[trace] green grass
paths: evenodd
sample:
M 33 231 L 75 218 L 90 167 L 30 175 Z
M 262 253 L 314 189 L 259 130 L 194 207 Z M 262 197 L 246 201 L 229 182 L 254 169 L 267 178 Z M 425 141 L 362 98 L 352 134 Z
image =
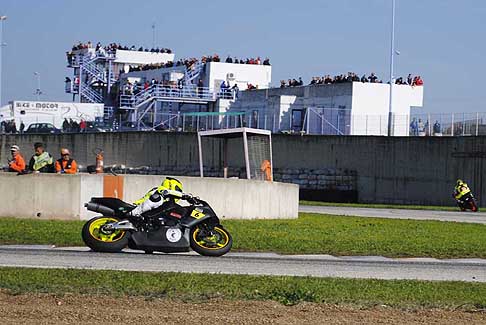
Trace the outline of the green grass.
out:
M 355 203 L 337 203 L 331 202 L 309 201 L 302 200 L 298 202 L 302 205 L 328 206 L 333 207 L 351 207 L 364 208 L 401 209 L 424 210 L 452 211 L 459 211 L 457 207 L 453 206 L 433 206 L 411 205 L 385 204 L 377 204 Z
M 343 217 L 314 214 L 301 214 L 298 219 L 288 220 L 224 220 L 223 224 L 233 236 L 234 240 L 233 250 L 244 251 L 267 251 L 289 254 L 366 255 L 379 255 L 394 257 L 479 258 L 486 258 L 486 225 L 448 222 L 382 219 L 378 218 Z M 59 246 L 76 245 L 83 245 L 80 234 L 83 222 L 77 221 L 50 221 L 4 218 L 0 220 L 0 244 L 47 244 Z
M 193 302 L 205 301 L 211 298 L 249 300 L 273 300 L 290 305 L 303 301 L 316 303 L 349 304 L 367 307 L 377 305 L 386 305 L 399 308 L 460 308 L 466 310 L 486 308 L 486 283 L 448 282 L 434 282 L 403 280 L 382 280 L 263 276 L 193 274 L 79 270 L 0 268 L 0 288 L 5 289 L 12 294 L 19 294 L 27 292 L 57 294 L 87 294 L 120 296 L 124 295 L 143 296 L 147 298 L 173 298 Z

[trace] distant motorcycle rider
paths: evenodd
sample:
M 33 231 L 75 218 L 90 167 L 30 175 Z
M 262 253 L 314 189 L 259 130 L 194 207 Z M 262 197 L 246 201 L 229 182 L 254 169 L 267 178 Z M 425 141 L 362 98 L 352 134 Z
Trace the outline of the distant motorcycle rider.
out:
M 470 209 L 474 212 L 478 211 L 478 207 L 477 206 L 474 198 L 470 189 L 466 183 L 463 180 L 459 179 L 456 181 L 456 185 L 454 189 L 454 193 L 453 195 L 456 200 L 458 206 L 460 207 L 461 211 L 466 211 L 464 210 Z
M 129 213 L 134 217 L 140 217 L 142 213 L 152 210 L 158 207 L 167 202 L 177 203 L 176 202 L 184 198 L 182 183 L 178 180 L 174 178 L 170 177 L 166 177 L 159 187 L 152 188 L 151 190 L 144 195 L 144 197 L 134 202 L 135 205 L 138 205 Z
M 463 180 L 459 179 L 456 181 L 456 185 L 454 189 L 454 196 L 456 200 L 461 200 L 466 197 L 464 196 L 471 195 L 472 195 L 471 191 L 468 186 Z

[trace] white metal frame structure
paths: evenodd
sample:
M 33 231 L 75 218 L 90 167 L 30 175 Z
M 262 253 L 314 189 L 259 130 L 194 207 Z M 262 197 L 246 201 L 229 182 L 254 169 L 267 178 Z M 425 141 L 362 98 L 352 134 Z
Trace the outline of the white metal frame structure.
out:
M 243 128 L 226 129 L 207 131 L 202 131 L 198 132 L 199 163 L 200 169 L 200 177 L 204 177 L 203 164 L 202 141 L 202 137 L 211 137 L 224 139 L 224 144 L 223 148 L 224 154 L 224 178 L 227 178 L 228 164 L 227 154 L 228 140 L 231 138 L 243 138 L 244 154 L 247 179 L 251 179 L 250 163 L 248 145 L 248 134 L 269 136 L 270 152 L 270 161 L 272 180 L 273 178 L 273 157 L 272 150 L 271 131 L 259 129 L 247 128 L 243 127 Z

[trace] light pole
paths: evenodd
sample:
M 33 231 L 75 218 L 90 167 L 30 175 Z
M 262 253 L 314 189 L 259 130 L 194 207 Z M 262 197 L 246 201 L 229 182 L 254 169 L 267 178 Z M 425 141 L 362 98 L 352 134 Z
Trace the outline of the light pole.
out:
M 40 101 L 40 96 L 42 93 L 40 83 L 40 73 L 38 72 L 34 72 L 34 74 L 37 78 L 37 88 L 34 94 L 37 95 L 37 101 Z
M 3 28 L 3 23 L 7 18 L 7 16 L 0 16 L 0 108 L 2 105 L 2 96 L 1 98 L 2 90 L 2 82 L 1 84 L 2 78 L 2 50 L 4 45 L 6 45 L 3 42 L 3 34 L 2 36 Z
M 392 136 L 393 134 L 392 130 L 393 124 L 392 120 L 393 116 L 392 110 L 393 88 L 394 81 L 393 83 L 394 56 L 395 52 L 394 45 L 395 20 L 395 0 L 392 0 L 392 11 L 391 34 L 390 57 L 390 80 L 389 103 L 388 126 L 388 136 Z
M 152 37 L 153 35 L 152 39 L 153 43 L 152 41 L 152 48 L 154 49 L 156 48 L 155 44 L 156 34 L 156 26 L 155 22 L 154 22 L 151 27 L 152 27 Z

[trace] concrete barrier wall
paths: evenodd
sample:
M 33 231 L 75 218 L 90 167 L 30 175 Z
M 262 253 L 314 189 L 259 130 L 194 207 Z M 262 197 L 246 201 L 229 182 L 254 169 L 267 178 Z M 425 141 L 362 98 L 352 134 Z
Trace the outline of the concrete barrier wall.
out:
M 337 136 L 306 136 L 272 135 L 274 168 L 287 169 L 347 169 L 356 173 L 359 201 L 364 202 L 397 203 L 443 205 L 454 205 L 451 195 L 456 178 L 463 178 L 468 182 L 482 205 L 486 205 L 486 156 L 486 137 L 403 137 Z M 124 164 L 129 167 L 144 166 L 151 166 L 153 171 L 163 174 L 168 172 L 186 176 L 191 171 L 197 172 L 198 168 L 197 139 L 195 134 L 156 133 L 148 132 L 129 133 L 84 134 L 72 135 L 34 135 L 0 136 L 0 164 L 5 165 L 9 156 L 9 146 L 14 143 L 20 145 L 22 150 L 30 155 L 32 151 L 31 146 L 35 141 L 42 141 L 48 144 L 48 150 L 55 154 L 63 146 L 70 148 L 81 165 L 94 164 L 95 157 L 91 150 L 97 147 L 105 149 L 105 164 Z M 222 142 L 210 140 L 204 146 L 205 166 L 222 170 Z M 229 166 L 239 168 L 244 167 L 243 152 L 239 141 L 231 140 L 229 150 Z
M 0 193 L 2 200 L 0 207 L 0 217 L 11 217 L 53 219 L 88 219 L 97 214 L 85 210 L 84 205 L 92 197 L 102 197 L 104 190 L 104 176 L 84 174 L 73 175 L 35 174 L 18 176 L 13 173 L 0 173 Z M 233 179 L 220 179 L 185 177 L 179 177 L 184 185 L 184 190 L 200 197 L 209 203 L 221 218 L 237 218 L 241 219 L 264 218 L 298 218 L 298 185 L 273 182 L 254 181 Z M 160 184 L 165 176 L 131 175 L 123 176 L 123 201 L 132 202 L 140 198 L 150 189 Z

